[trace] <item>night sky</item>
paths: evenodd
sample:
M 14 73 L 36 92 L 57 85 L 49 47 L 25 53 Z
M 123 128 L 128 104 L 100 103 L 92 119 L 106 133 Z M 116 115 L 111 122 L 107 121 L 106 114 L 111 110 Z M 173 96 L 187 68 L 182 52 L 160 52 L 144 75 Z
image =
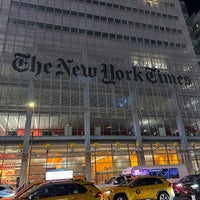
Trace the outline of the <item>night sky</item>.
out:
M 189 14 L 190 15 L 193 13 L 198 13 L 196 12 L 200 11 L 200 4 L 199 0 L 184 0 Z

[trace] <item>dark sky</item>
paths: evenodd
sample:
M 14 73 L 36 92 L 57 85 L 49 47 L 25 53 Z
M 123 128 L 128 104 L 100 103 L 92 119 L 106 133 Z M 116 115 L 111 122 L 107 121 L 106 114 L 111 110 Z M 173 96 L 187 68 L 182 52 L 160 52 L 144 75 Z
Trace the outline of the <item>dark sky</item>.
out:
M 200 12 L 200 1 L 198 0 L 184 0 L 189 14 L 190 15 L 195 12 L 196 14 L 199 10 Z

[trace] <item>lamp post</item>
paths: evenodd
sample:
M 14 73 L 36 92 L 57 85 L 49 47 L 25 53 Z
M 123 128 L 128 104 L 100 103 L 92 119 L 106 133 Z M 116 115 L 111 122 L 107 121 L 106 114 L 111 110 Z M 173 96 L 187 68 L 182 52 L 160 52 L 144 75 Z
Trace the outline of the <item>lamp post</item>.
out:
M 50 143 L 46 143 L 45 147 L 46 145 L 46 171 L 47 173 L 48 161 L 48 155 L 51 145 Z
M 26 179 L 27 175 L 27 171 L 28 159 L 30 154 L 29 150 L 30 134 L 32 118 L 35 105 L 36 104 L 32 101 L 28 103 L 26 109 L 26 115 L 25 128 L 23 144 L 22 155 L 21 168 L 20 175 L 20 179 L 19 186 L 21 186 L 25 184 L 27 180 Z
M 97 150 L 99 146 L 99 143 L 95 142 L 93 145 L 93 147 L 91 149 L 92 152 L 94 152 L 94 165 L 95 177 L 95 181 L 97 184 L 97 177 L 98 179 L 97 174 L 97 167 L 96 156 Z

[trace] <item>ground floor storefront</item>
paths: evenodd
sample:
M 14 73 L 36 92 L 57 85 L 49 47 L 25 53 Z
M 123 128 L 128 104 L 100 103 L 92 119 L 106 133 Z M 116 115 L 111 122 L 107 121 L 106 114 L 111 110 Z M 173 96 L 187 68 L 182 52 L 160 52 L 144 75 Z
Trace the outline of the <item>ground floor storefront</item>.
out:
M 136 143 L 130 142 L 125 142 L 113 141 L 108 143 L 104 142 L 95 142 L 91 143 L 89 155 L 87 151 L 87 153 L 90 157 L 91 163 L 91 175 L 93 183 L 100 183 L 111 176 L 122 172 L 126 168 L 130 166 L 139 166 L 139 157 L 143 157 L 145 166 L 156 165 L 165 165 L 186 164 L 187 160 L 184 156 L 190 156 L 192 163 L 189 164 L 193 169 L 194 173 L 198 172 L 200 163 L 199 159 L 200 151 L 198 151 L 198 143 L 191 142 L 188 150 L 182 150 L 178 142 L 143 142 L 143 149 L 138 148 Z M 29 153 L 27 157 L 26 183 L 30 182 L 34 180 L 45 178 L 46 171 L 55 170 L 73 170 L 74 176 L 85 176 L 85 170 L 87 165 L 85 147 L 80 141 L 69 143 L 64 142 L 57 142 L 59 143 L 41 142 L 38 145 L 37 142 L 30 145 Z M 23 146 L 21 143 L 17 144 L 9 144 L 0 145 L 0 180 L 1 184 L 8 184 L 14 187 L 18 186 L 20 177 L 22 160 L 23 156 Z

